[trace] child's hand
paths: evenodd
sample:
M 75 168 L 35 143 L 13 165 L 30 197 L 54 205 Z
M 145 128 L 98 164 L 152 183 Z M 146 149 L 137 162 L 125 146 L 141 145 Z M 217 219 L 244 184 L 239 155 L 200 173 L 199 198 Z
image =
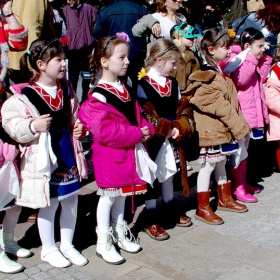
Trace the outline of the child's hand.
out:
M 52 118 L 51 116 L 50 118 L 50 114 L 46 114 L 38 117 L 33 121 L 34 129 L 35 127 L 36 132 L 47 132 L 49 129 L 51 124 Z
M 142 132 L 143 136 L 141 140 L 141 142 L 148 140 L 150 137 L 150 131 L 148 127 L 146 126 L 141 128 L 140 128 Z
M 73 135 L 76 139 L 80 139 L 83 135 L 84 134 L 83 125 L 80 123 L 75 123 L 74 127 L 73 128 Z
M 171 137 L 174 139 L 176 139 L 179 135 L 179 130 L 178 129 L 174 127 L 175 128 L 170 129 L 170 130 L 167 136 L 166 137 L 167 139 Z

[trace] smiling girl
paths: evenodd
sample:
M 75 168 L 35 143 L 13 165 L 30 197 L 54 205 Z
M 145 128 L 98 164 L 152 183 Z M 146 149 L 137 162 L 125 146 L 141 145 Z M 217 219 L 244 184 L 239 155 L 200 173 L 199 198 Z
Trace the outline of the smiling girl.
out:
M 42 242 L 41 259 L 56 267 L 67 267 L 72 263 L 82 267 L 89 261 L 75 249 L 72 243 L 76 223 L 77 213 L 78 193 L 81 187 L 80 182 L 80 176 L 86 178 L 84 157 L 78 148 L 81 144 L 78 140 L 83 134 L 83 127 L 77 119 L 79 105 L 78 100 L 69 82 L 63 79 L 66 68 L 66 61 L 63 46 L 58 40 L 48 41 L 39 39 L 32 42 L 30 48 L 21 59 L 21 69 L 29 83 L 15 85 L 10 88 L 15 94 L 5 102 L 2 108 L 3 127 L 10 136 L 19 143 L 21 154 L 21 160 L 20 171 L 21 179 L 20 183 L 21 189 L 20 197 L 16 200 L 16 204 L 32 208 L 40 208 L 38 216 L 38 226 L 40 237 Z M 61 204 L 60 225 L 61 242 L 59 250 L 55 243 L 54 232 L 54 219 L 59 203 Z M 72 174 L 72 169 L 79 169 L 79 174 Z M 30 64 L 32 71 L 28 70 Z
M 200 70 L 190 75 L 190 83 L 186 92 L 193 92 L 193 97 L 189 100 L 194 109 L 194 118 L 199 136 L 200 156 L 198 160 L 201 166 L 197 179 L 197 191 L 198 207 L 194 218 L 209 224 L 218 225 L 224 222 L 222 218 L 212 211 L 209 202 L 210 193 L 209 186 L 211 173 L 214 172 L 214 176 L 218 186 L 218 210 L 237 212 L 246 212 L 248 208 L 244 205 L 236 202 L 231 195 L 231 182 L 227 180 L 227 176 L 225 168 L 226 160 L 226 155 L 222 145 L 234 141 L 242 140 L 249 132 L 249 128 L 239 108 L 235 87 L 232 81 L 224 75 L 219 65 L 219 61 L 225 61 L 230 53 L 230 37 L 226 32 L 215 29 L 210 29 L 205 32 L 201 42 L 201 50 L 205 58 L 205 63 Z
M 263 138 L 265 125 L 268 123 L 268 110 L 265 102 L 265 98 L 263 84 L 265 82 L 269 72 L 272 58 L 265 53 L 265 38 L 261 31 L 253 28 L 247 28 L 242 33 L 239 40 L 239 44 L 231 46 L 231 53 L 226 62 L 225 73 L 231 77 L 237 89 L 238 95 L 238 100 L 243 114 L 252 131 L 251 138 L 256 139 Z M 233 178 L 234 188 L 234 193 L 238 200 L 245 202 L 255 202 L 259 200 L 252 194 L 260 192 L 260 188 L 249 185 L 246 181 L 247 162 L 247 150 L 249 146 L 250 137 L 246 137 L 243 148 L 246 152 L 241 158 L 241 162 L 237 168 L 231 168 L 230 170 Z M 260 145 L 262 141 L 252 141 L 253 147 L 257 147 L 254 145 Z M 260 151 L 255 150 L 253 153 L 260 156 Z
M 165 240 L 169 238 L 169 234 L 163 229 L 177 226 L 186 227 L 192 224 L 191 219 L 179 211 L 173 196 L 174 186 L 174 175 L 181 169 L 182 173 L 186 173 L 185 159 L 183 153 L 180 153 L 177 147 L 177 141 L 185 137 L 187 133 L 182 127 L 186 124 L 184 119 L 177 121 L 177 114 L 178 102 L 181 96 L 177 81 L 171 76 L 181 55 L 177 46 L 170 40 L 163 38 L 157 40 L 151 47 L 149 56 L 147 57 L 145 65 L 147 72 L 145 76 L 140 81 L 137 92 L 138 99 L 148 120 L 156 127 L 156 134 L 152 139 L 147 142 L 150 154 L 152 159 L 157 161 L 158 165 L 157 177 L 158 181 L 154 184 L 154 188 L 149 187 L 145 200 L 146 209 L 145 210 L 147 218 L 145 222 L 145 232 L 152 238 L 159 241 Z M 160 193 L 161 192 L 163 200 L 163 212 L 161 213 L 162 219 L 159 219 L 159 214 L 156 208 L 156 200 Z M 170 165 L 172 170 L 168 171 Z M 187 181 L 184 185 L 187 187 Z

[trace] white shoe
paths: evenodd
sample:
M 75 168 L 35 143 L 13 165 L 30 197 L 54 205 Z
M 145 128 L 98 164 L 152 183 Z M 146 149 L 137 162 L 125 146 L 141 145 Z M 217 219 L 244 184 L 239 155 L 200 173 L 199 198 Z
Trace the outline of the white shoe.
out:
M 0 272 L 9 274 L 13 274 L 19 272 L 23 270 L 23 266 L 9 259 L 5 252 L 1 249 L 0 256 Z
M 46 253 L 41 252 L 41 259 L 46 262 L 47 262 L 54 267 L 59 268 L 63 268 L 67 267 L 71 265 L 71 262 L 66 259 L 58 249 L 57 247 L 53 248 L 53 249 Z
M 116 264 L 114 265 L 120 264 L 125 262 L 125 260 L 116 250 L 115 246 L 113 245 L 113 241 L 115 242 L 117 241 L 115 237 L 113 236 L 113 232 L 112 228 L 107 232 L 105 233 L 99 232 L 97 228 L 96 227 L 96 231 L 98 239 L 97 238 L 96 254 L 97 256 L 104 259 L 107 263 L 112 264 Z
M 17 257 L 22 258 L 26 258 L 30 256 L 32 254 L 30 250 L 20 247 L 16 241 L 14 241 L 14 233 L 12 232 L 4 232 L 2 229 L 1 234 L 0 243 L 3 250 L 8 253 L 15 255 Z
M 116 233 L 117 243 L 118 247 L 127 252 L 132 253 L 137 253 L 141 251 L 142 249 L 140 245 L 141 244 L 138 244 L 134 236 L 131 232 L 126 222 L 124 221 L 121 223 L 116 224 L 114 228 Z M 126 236 L 129 235 L 129 238 Z
M 193 170 L 193 168 L 189 162 L 187 160 L 186 162 L 186 167 L 187 171 L 189 171 Z
M 83 266 L 87 264 L 88 262 L 88 260 L 78 251 L 72 246 L 65 250 L 61 245 L 60 248 L 60 249 L 65 258 L 67 258 L 71 263 L 76 265 L 79 266 Z

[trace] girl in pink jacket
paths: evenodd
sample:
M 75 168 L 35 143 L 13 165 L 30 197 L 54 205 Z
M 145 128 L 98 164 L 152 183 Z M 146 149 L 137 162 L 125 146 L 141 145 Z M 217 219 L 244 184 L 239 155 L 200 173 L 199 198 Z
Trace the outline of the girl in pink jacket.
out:
M 269 123 L 267 133 L 267 141 L 277 141 L 278 145 L 276 152 L 276 158 L 279 171 L 280 169 L 280 46 L 278 41 L 278 46 L 274 55 L 274 63 L 271 69 L 266 85 L 264 89 L 265 93 L 266 101 L 269 111 Z
M 97 209 L 97 246 L 96 251 L 98 256 L 102 258 L 107 262 L 113 264 L 119 264 L 125 261 L 123 257 L 118 253 L 112 243 L 113 242 L 120 248 L 131 253 L 135 253 L 140 252 L 141 248 L 130 232 L 130 238 L 126 237 L 126 233 L 129 229 L 124 219 L 124 209 L 126 196 L 143 193 L 146 193 L 146 182 L 139 177 L 136 167 L 135 146 L 140 143 L 149 139 L 154 132 L 153 126 L 141 116 L 139 107 L 137 102 L 129 93 L 125 85 L 119 81 L 118 76 L 122 76 L 126 74 L 129 62 L 128 59 L 128 47 L 127 40 L 117 37 L 104 37 L 98 43 L 90 60 L 90 70 L 92 78 L 91 83 L 93 86 L 95 80 L 95 76 L 100 67 L 102 70 L 102 76 L 95 87 L 91 89 L 92 95 L 89 95 L 89 100 L 85 101 L 82 106 L 79 113 L 79 118 L 81 121 L 93 135 L 93 143 L 92 147 L 93 153 L 92 159 L 96 181 L 100 197 Z M 124 38 L 128 39 L 125 35 Z
M 231 46 L 231 53 L 227 61 L 224 72 L 231 77 L 238 91 L 238 99 L 241 109 L 246 121 L 249 125 L 251 129 L 250 137 L 246 136 L 243 140 L 241 151 L 240 163 L 234 167 L 236 168 L 230 167 L 230 171 L 233 178 L 234 192 L 238 200 L 245 202 L 255 202 L 259 200 L 252 195 L 261 191 L 259 187 L 249 185 L 246 181 L 247 159 L 247 154 L 250 138 L 257 139 L 263 139 L 265 123 L 268 123 L 268 112 L 265 100 L 263 85 L 269 72 L 272 58 L 264 53 L 265 49 L 265 41 L 264 36 L 261 31 L 253 28 L 246 28 L 240 36 L 239 44 Z
M 14 161 L 17 155 L 17 151 L 15 146 L 3 142 L 0 138 L 0 180 L 1 204 L 0 211 L 6 210 L 2 226 L 2 237 L 0 241 L 1 246 L 0 249 L 0 272 L 7 273 L 15 273 L 23 270 L 23 266 L 16 262 L 12 260 L 10 260 L 6 253 L 7 252 L 12 254 L 18 257 L 29 257 L 32 253 L 27 249 L 21 248 L 13 238 L 14 231 L 18 221 L 19 216 L 21 211 L 21 207 L 14 204 L 14 200 L 16 196 L 19 191 L 19 187 L 18 174 Z M 3 134 L 2 131 L 1 138 Z

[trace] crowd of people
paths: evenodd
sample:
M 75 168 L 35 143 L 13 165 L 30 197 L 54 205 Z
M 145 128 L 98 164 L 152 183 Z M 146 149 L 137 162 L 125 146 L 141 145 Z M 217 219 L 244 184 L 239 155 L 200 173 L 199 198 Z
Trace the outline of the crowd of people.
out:
M 193 16 L 196 6 L 175 0 L 150 0 L 148 8 L 133 0 L 119 0 L 97 11 L 89 4 L 74 0 L 61 1 L 53 0 L 35 0 L 33 6 L 24 1 L 0 0 L 0 37 L 1 43 L 0 83 L 1 109 L 0 161 L 0 210 L 5 211 L 0 238 L 0 273 L 16 273 L 25 269 L 17 262 L 10 259 L 6 253 L 25 258 L 31 255 L 30 250 L 19 247 L 13 236 L 22 207 L 38 209 L 37 222 L 41 244 L 41 259 L 54 267 L 61 268 L 72 265 L 83 266 L 89 262 L 75 247 L 73 241 L 77 217 L 78 195 L 82 185 L 81 181 L 88 178 L 88 168 L 81 140 L 90 135 L 92 139 L 92 163 L 99 197 L 96 213 L 97 220 L 96 231 L 97 237 L 96 254 L 109 264 L 121 264 L 125 262 L 120 249 L 133 254 L 140 252 L 142 248 L 125 219 L 126 197 L 131 196 L 131 214 L 135 211 L 135 195 L 141 195 L 145 201 L 143 229 L 153 240 L 161 241 L 169 239 L 168 229 L 176 226 L 187 227 L 192 225 L 191 217 L 182 212 L 174 197 L 175 177 L 179 174 L 183 195 L 189 196 L 191 187 L 196 187 L 197 203 L 194 219 L 213 225 L 219 225 L 225 222 L 210 206 L 211 189 L 217 188 L 217 210 L 243 213 L 249 211 L 245 203 L 257 203 L 256 194 L 263 190 L 252 173 L 256 164 L 255 159 L 262 157 L 268 141 L 276 143 L 274 158 L 280 171 L 280 24 L 279 20 L 280 4 L 277 0 L 268 0 L 256 6 L 247 2 L 250 12 L 239 12 L 224 24 L 214 1 L 207 1 L 201 19 Z M 200 164 L 196 186 L 191 186 L 186 173 L 194 159 Z M 56 246 L 54 233 L 56 212 L 60 204 L 60 248 Z M 82 78 L 82 101 L 76 93 L 80 74 Z M 248 11 L 248 7 L 241 7 L 239 0 L 231 4 Z M 157 207 L 161 195 L 162 207 Z

